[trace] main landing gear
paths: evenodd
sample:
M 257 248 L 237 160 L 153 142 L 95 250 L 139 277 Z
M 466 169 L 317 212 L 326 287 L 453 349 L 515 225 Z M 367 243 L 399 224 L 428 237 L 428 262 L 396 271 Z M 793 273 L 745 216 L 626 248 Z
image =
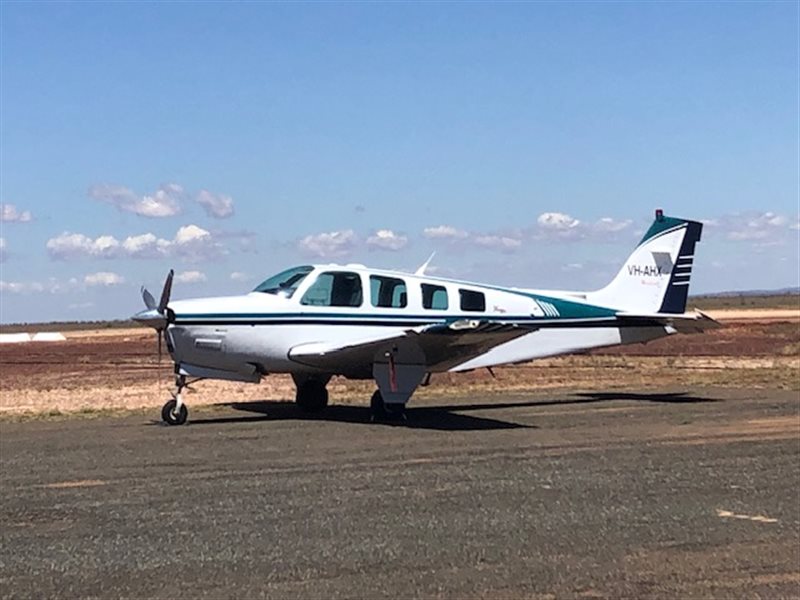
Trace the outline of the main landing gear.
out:
M 407 421 L 405 404 L 387 403 L 384 400 L 380 390 L 376 390 L 373 394 L 370 401 L 371 421 Z
M 329 398 L 326 386 L 329 379 L 306 378 L 302 379 L 295 377 L 296 389 L 296 394 L 295 401 L 298 407 L 305 412 L 312 413 L 319 413 L 327 407 Z
M 331 377 L 293 375 L 296 386 L 295 404 L 303 411 L 312 414 L 321 412 L 328 406 L 329 396 L 326 386 Z M 380 390 L 376 390 L 372 396 L 370 403 L 371 420 L 387 422 L 392 421 L 406 421 L 405 404 L 395 403 L 386 403 Z

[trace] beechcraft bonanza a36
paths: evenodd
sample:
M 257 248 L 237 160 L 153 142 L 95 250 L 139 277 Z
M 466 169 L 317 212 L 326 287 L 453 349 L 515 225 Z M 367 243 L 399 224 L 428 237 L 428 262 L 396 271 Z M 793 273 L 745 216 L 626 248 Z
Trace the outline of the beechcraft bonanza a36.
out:
M 614 279 L 605 288 L 590 292 L 545 291 L 498 287 L 427 276 L 424 265 L 415 274 L 369 269 L 359 265 L 321 265 L 296 267 L 273 276 L 245 295 L 170 301 L 172 271 L 167 278 L 159 304 L 147 290 L 142 291 L 147 309 L 134 316 L 135 320 L 155 328 L 164 338 L 175 364 L 176 386 L 173 398 L 162 408 L 162 420 L 171 425 L 183 424 L 188 417 L 182 394 L 190 378 L 255 382 L 272 373 L 291 373 L 297 388 L 296 402 L 303 411 L 320 411 L 328 405 L 327 384 L 334 374 L 356 379 L 374 379 L 378 388 L 370 400 L 374 417 L 384 419 L 400 415 L 417 387 L 428 382 L 431 373 L 455 372 L 515 363 L 606 346 L 645 342 L 671 334 L 703 331 L 718 324 L 699 311 L 685 313 L 696 242 L 700 240 L 702 223 L 665 216 L 657 210 L 655 221 Z

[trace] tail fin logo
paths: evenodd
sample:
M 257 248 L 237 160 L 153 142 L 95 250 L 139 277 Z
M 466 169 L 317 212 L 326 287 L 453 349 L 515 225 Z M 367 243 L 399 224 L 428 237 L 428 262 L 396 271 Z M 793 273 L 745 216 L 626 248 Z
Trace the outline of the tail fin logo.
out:
M 655 265 L 645 265 L 629 264 L 627 267 L 629 275 L 637 277 L 659 277 L 671 274 L 674 266 L 671 255 L 667 252 L 651 252 Z

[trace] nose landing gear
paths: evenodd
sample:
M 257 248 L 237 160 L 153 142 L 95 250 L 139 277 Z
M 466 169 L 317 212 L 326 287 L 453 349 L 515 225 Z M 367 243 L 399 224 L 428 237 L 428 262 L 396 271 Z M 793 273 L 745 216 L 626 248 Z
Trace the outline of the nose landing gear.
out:
M 181 425 L 186 422 L 188 415 L 188 410 L 185 404 L 181 404 L 179 408 L 176 398 L 165 403 L 162 409 L 161 414 L 162 420 L 169 425 Z
M 161 415 L 163 421 L 168 425 L 182 425 L 187 421 L 188 415 L 188 409 L 184 403 L 182 397 L 183 389 L 190 389 L 185 375 L 177 374 L 175 380 L 176 389 L 172 394 L 173 398 L 165 403 L 162 408 Z

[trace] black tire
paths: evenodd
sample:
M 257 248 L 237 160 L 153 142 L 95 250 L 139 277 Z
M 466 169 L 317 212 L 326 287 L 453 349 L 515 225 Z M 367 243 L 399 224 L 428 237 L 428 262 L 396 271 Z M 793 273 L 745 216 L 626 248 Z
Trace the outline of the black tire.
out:
M 177 403 L 175 399 L 172 399 L 165 403 L 162 409 L 161 414 L 162 420 L 169 425 L 181 425 L 186 422 L 188 415 L 188 410 L 185 404 L 182 404 L 180 409 L 176 414 L 175 410 Z
M 405 405 L 401 404 L 389 404 L 385 403 L 380 390 L 376 390 L 372 396 L 370 402 L 370 407 L 373 420 L 382 421 L 402 421 L 406 419 L 405 410 Z
M 312 413 L 317 413 L 327 408 L 329 396 L 325 385 L 320 381 L 311 379 L 304 382 L 302 385 L 298 385 L 295 401 L 299 408 L 305 412 Z

